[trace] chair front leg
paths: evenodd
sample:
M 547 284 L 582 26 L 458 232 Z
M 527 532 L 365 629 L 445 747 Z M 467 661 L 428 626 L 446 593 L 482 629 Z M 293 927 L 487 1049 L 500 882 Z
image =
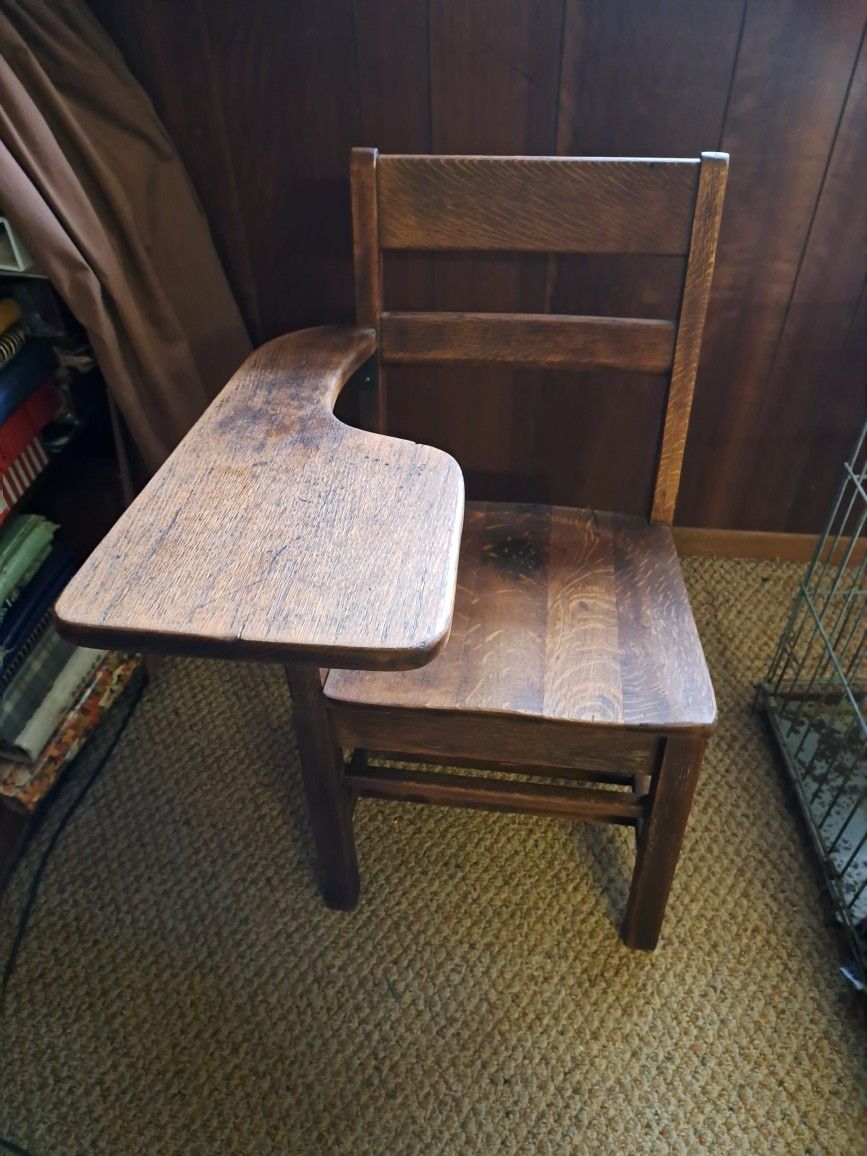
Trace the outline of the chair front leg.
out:
M 651 787 L 647 814 L 640 830 L 636 858 L 623 928 L 623 940 L 629 947 L 653 951 L 657 944 L 692 802 L 707 738 L 706 734 L 693 734 L 666 738 L 662 761 Z
M 299 756 L 309 815 L 317 856 L 321 888 L 324 900 L 329 907 L 346 910 L 356 907 L 359 891 L 359 876 L 352 822 L 351 803 L 344 778 L 342 754 L 333 737 L 324 704 L 321 675 L 318 667 L 307 664 L 296 664 L 285 667 L 292 699 Z

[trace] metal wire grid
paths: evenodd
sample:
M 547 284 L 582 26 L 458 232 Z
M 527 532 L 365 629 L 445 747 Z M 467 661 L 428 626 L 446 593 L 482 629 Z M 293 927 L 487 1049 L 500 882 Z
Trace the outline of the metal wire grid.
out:
M 867 427 L 865 423 L 850 460 L 844 466 L 844 477 L 825 529 L 803 579 L 768 674 L 759 689 L 759 703 L 764 707 L 805 817 L 838 918 L 851 939 L 860 986 L 867 986 L 867 726 L 865 722 L 865 602 L 867 598 L 867 554 L 861 541 L 867 519 Z

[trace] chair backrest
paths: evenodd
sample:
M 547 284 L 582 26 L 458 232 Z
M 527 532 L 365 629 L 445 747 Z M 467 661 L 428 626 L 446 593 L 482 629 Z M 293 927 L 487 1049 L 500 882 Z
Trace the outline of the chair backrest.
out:
M 672 523 L 713 269 L 728 167 L 728 154 L 708 152 L 695 159 L 438 156 L 379 155 L 375 149 L 353 149 L 351 164 L 357 324 L 377 329 L 383 364 L 466 364 L 507 363 L 522 366 L 588 369 L 604 367 L 625 371 L 669 375 L 651 510 L 652 522 Z M 636 253 L 687 256 L 678 317 L 658 320 L 589 316 L 471 313 L 385 312 L 382 307 L 382 253 L 387 250 Z

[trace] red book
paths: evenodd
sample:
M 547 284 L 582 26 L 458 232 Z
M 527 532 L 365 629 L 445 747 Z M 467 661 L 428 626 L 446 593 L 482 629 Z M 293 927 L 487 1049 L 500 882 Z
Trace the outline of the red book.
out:
M 53 381 L 50 377 L 0 425 L 0 472 L 6 472 L 57 413 L 59 402 L 59 397 Z
M 4 522 L 11 510 L 47 465 L 48 458 L 38 434 L 8 467 L 3 468 L 0 478 L 0 526 Z
M 34 428 L 34 435 L 41 433 L 42 429 L 54 419 L 60 406 L 60 396 L 53 379 L 49 377 L 25 403 L 23 407 L 27 412 Z

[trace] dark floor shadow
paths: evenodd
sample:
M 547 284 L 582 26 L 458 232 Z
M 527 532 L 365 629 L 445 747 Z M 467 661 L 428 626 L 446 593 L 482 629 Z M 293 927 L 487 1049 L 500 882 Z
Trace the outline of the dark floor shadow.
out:
M 619 829 L 600 823 L 574 823 L 568 829 L 568 842 L 576 858 L 587 864 L 600 895 L 605 903 L 610 917 L 615 926 L 619 928 L 623 920 L 634 861 L 633 846 L 634 842 Z

